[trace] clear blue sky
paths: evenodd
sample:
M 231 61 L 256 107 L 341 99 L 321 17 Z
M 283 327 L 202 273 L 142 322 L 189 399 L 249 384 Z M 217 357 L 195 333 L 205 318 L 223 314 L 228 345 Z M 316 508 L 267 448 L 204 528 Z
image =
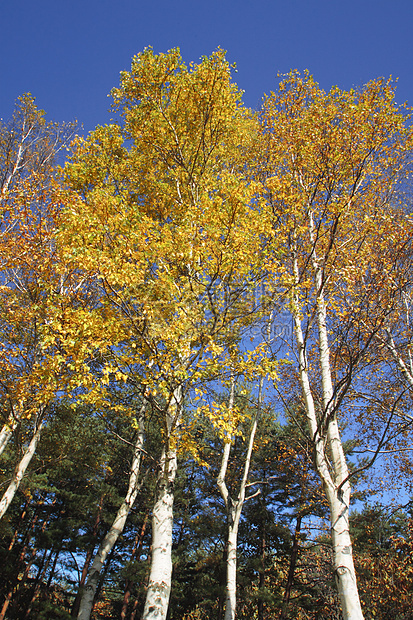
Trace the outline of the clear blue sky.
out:
M 246 105 L 259 108 L 262 95 L 276 86 L 275 75 L 293 68 L 309 70 L 325 90 L 336 84 L 345 89 L 362 85 L 372 78 L 392 75 L 399 78 L 397 100 L 413 103 L 413 0 L 211 0 L 205 2 L 187 0 L 0 0 L 0 117 L 6 119 L 10 116 L 16 96 L 30 91 L 51 120 L 78 120 L 88 130 L 110 120 L 108 92 L 119 83 L 119 72 L 130 67 L 131 57 L 150 44 L 157 53 L 179 46 L 185 61 L 197 60 L 220 46 L 228 51 L 228 60 L 237 63 L 238 73 L 233 77 L 245 92 Z

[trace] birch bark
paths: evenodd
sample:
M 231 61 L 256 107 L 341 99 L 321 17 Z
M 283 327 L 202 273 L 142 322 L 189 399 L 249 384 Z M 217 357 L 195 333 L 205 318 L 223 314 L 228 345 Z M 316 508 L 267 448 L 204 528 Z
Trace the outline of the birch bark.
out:
M 37 447 L 39 441 L 44 420 L 45 408 L 41 408 L 43 409 L 38 417 L 32 438 L 15 470 L 11 481 L 0 502 L 0 520 L 7 511 L 18 489 L 26 471 L 32 459 Z
M 125 526 L 128 515 L 135 502 L 139 488 L 139 483 L 138 481 L 142 456 L 142 452 L 144 440 L 144 415 L 145 405 L 143 405 L 139 416 L 139 432 L 136 440 L 129 479 L 128 490 L 124 500 L 119 509 L 110 529 L 100 545 L 90 569 L 89 576 L 86 583 L 81 600 L 78 614 L 77 616 L 78 620 L 89 620 L 91 613 L 101 570 L 108 556 L 122 533 Z
M 297 293 L 294 294 L 293 309 L 294 332 L 298 351 L 300 380 L 308 425 L 315 450 L 315 462 L 317 470 L 322 480 L 329 504 L 334 564 L 334 569 L 344 620 L 363 620 L 352 554 L 352 546 L 349 531 L 349 509 L 351 489 L 348 477 L 348 470 L 334 408 L 334 395 L 329 356 L 329 347 L 326 320 L 326 306 L 323 290 L 324 286 L 322 268 L 318 263 L 316 253 L 313 245 L 312 261 L 317 292 L 316 311 L 316 321 L 318 329 L 318 351 L 321 376 L 323 408 L 320 423 L 317 419 L 316 410 L 311 388 L 306 351 L 306 343 L 301 324 L 299 299 Z M 295 248 L 293 247 L 293 266 L 296 287 L 299 283 L 299 270 Z M 330 464 L 325 454 L 328 449 L 330 456 Z M 312 222 L 310 214 L 310 231 Z
M 166 429 L 167 437 L 161 458 L 156 498 L 152 515 L 152 550 L 150 574 L 142 620 L 165 620 L 167 614 L 171 587 L 172 571 L 172 540 L 173 518 L 174 485 L 177 469 L 177 450 L 171 436 L 173 429 L 179 426 L 179 419 L 181 414 L 182 400 L 182 388 L 177 388 L 166 413 Z
M 381 264 L 375 259 L 377 248 L 384 265 L 389 257 L 408 247 L 410 234 L 400 246 L 381 245 L 382 238 L 388 236 L 390 244 L 400 233 L 400 225 L 394 226 L 399 217 L 399 187 L 408 170 L 407 162 L 412 146 L 412 131 L 406 124 L 400 109 L 394 102 L 394 92 L 390 83 L 382 80 L 372 81 L 361 90 L 346 92 L 334 87 L 326 94 L 308 73 L 304 77 L 292 71 L 264 104 L 262 117 L 262 170 L 267 174 L 268 198 L 275 235 L 289 244 L 292 260 L 286 266 L 283 256 L 273 273 L 276 281 L 280 281 L 278 273 L 287 267 L 284 285 L 292 305 L 295 347 L 302 397 L 315 455 L 315 464 L 324 485 L 330 508 L 335 570 L 344 619 L 362 619 L 354 570 L 348 524 L 351 492 L 348 470 L 337 419 L 338 407 L 345 398 L 357 398 L 355 390 L 349 395 L 358 380 L 353 373 L 375 334 L 371 333 L 362 345 L 354 310 L 359 307 L 368 312 L 382 299 L 368 299 L 364 284 Z M 329 338 L 330 318 L 335 330 L 333 369 Z M 394 283 L 398 277 L 392 263 L 389 281 Z M 395 300 L 391 292 L 391 302 L 385 312 L 389 312 Z M 312 331 L 317 332 L 317 339 L 309 338 Z M 410 280 L 402 275 L 403 287 Z M 320 394 L 316 410 L 314 400 Z
M 386 335 L 388 337 L 384 341 L 385 344 L 392 356 L 404 378 L 411 388 L 413 388 L 413 361 L 409 353 L 408 355 L 409 359 L 407 365 L 403 358 L 398 351 L 393 337 L 390 330 L 386 328 Z
M 8 443 L 21 418 L 22 414 L 21 407 L 18 407 L 16 412 L 13 405 L 11 405 L 11 411 L 8 417 L 7 421 L 3 426 L 0 432 L 0 456 L 7 446 Z
M 2 454 L 6 447 L 13 433 L 17 426 L 18 422 L 11 416 L 9 416 L 8 423 L 3 426 L 0 432 L 0 455 Z
M 261 378 L 259 390 L 258 407 L 252 422 L 244 465 L 243 474 L 238 495 L 236 500 L 232 499 L 226 484 L 225 480 L 231 448 L 231 438 L 225 442 L 221 466 L 217 481 L 217 484 L 226 507 L 228 523 L 227 550 L 227 569 L 226 590 L 225 613 L 225 620 L 234 620 L 236 616 L 237 561 L 237 544 L 239 524 L 245 499 L 245 494 L 255 437 L 259 419 L 262 397 L 263 380 Z M 229 410 L 231 411 L 234 403 L 235 381 L 232 379 L 229 403 Z

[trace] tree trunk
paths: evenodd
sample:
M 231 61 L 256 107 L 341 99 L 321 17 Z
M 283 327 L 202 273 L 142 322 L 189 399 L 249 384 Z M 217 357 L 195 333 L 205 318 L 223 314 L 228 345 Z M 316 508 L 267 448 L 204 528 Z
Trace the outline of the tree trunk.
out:
M 242 478 L 237 498 L 234 502 L 230 495 L 225 480 L 231 448 L 231 444 L 228 440 L 224 445 L 224 450 L 217 482 L 218 487 L 224 500 L 227 511 L 228 526 L 227 549 L 227 576 L 226 589 L 225 620 L 234 620 L 236 616 L 236 592 L 237 582 L 236 578 L 237 560 L 237 543 L 239 524 L 243 506 L 245 501 L 245 495 L 246 487 L 250 466 L 254 442 L 259 418 L 262 399 L 263 380 L 261 378 L 259 388 L 258 407 L 251 426 L 247 451 L 245 459 Z M 235 382 L 232 377 L 231 384 L 231 389 L 229 403 L 229 412 L 233 408 L 235 387 Z
M 266 545 L 266 525 L 265 520 L 260 529 L 260 559 L 261 565 L 259 569 L 259 581 L 258 586 L 260 595 L 259 595 L 257 607 L 258 616 L 258 620 L 264 620 L 264 602 L 262 596 L 263 589 L 265 585 L 265 567 Z M 265 480 L 266 475 L 264 470 L 263 480 Z
M 18 422 L 14 417 L 10 416 L 7 424 L 4 424 L 0 432 L 0 455 L 2 454 L 6 447 L 14 431 L 17 426 Z
M 125 499 L 118 511 L 114 521 L 109 531 L 106 535 L 99 548 L 92 564 L 87 582 L 83 592 L 80 604 L 78 616 L 78 620 L 89 620 L 92 609 L 101 570 L 109 553 L 110 553 L 124 529 L 128 515 L 135 501 L 139 488 L 138 480 L 140 468 L 144 438 L 144 407 L 143 405 L 139 420 L 139 428 L 138 437 L 135 446 L 130 475 L 128 489 Z
M 411 389 L 413 388 L 413 361 L 408 351 L 409 360 L 407 365 L 399 353 L 390 330 L 386 328 L 386 339 L 383 341 L 390 352 L 400 371 L 406 382 L 407 382 Z
M 113 546 L 107 558 L 105 565 L 103 569 L 100 573 L 99 580 L 96 590 L 96 592 L 92 607 L 92 615 L 95 606 L 99 599 L 101 591 L 102 591 L 105 580 L 115 552 L 116 547 Z
M 233 620 L 235 617 L 236 607 L 237 567 L 237 549 L 238 523 L 229 527 L 228 536 L 227 574 L 226 592 L 225 615 L 225 620 Z
M 85 583 L 91 561 L 93 556 L 93 552 L 95 548 L 94 544 L 88 551 L 87 553 L 79 582 L 78 589 L 75 599 L 72 606 L 71 612 L 71 616 L 74 618 L 78 616 L 80 608 L 80 604 L 82 599 L 83 593 L 83 587 Z
M 145 515 L 144 521 L 142 527 L 140 531 L 136 537 L 134 547 L 131 554 L 131 562 L 136 558 L 134 557 L 140 558 L 140 554 L 139 552 L 142 547 L 144 536 L 146 529 L 149 513 Z M 134 582 L 130 579 L 128 579 L 125 586 L 125 590 L 123 602 L 120 616 L 121 620 L 126 620 L 127 610 L 131 594 L 131 589 Z
M 315 252 L 313 252 L 313 262 L 315 270 L 316 282 L 318 288 L 317 319 L 319 338 L 319 351 L 323 396 L 323 421 L 327 429 L 327 441 L 331 454 L 334 484 L 327 487 L 327 495 L 329 499 L 331 515 L 331 527 L 334 558 L 334 567 L 344 620 L 362 620 L 363 616 L 358 593 L 355 570 L 352 555 L 352 545 L 349 532 L 349 511 L 351 492 L 348 468 L 338 426 L 338 422 L 334 408 L 334 394 L 331 370 L 326 316 L 327 314 L 323 291 L 322 269 L 318 264 Z
M 48 556 L 46 561 L 47 550 L 45 553 L 42 562 L 42 564 L 39 568 L 38 575 L 37 575 L 33 591 L 32 596 L 24 616 L 24 620 L 28 620 L 30 617 L 31 610 L 34 603 L 40 591 L 42 581 L 44 578 L 54 552 L 54 548 L 51 548 Z
M 130 620 L 135 620 L 137 611 L 137 609 L 139 602 L 137 598 L 134 602 L 130 617 Z
M 55 572 L 58 559 L 62 549 L 62 543 L 61 541 L 60 545 L 55 554 L 55 556 L 49 575 L 46 586 L 46 592 L 50 589 L 53 577 L 54 577 Z
M 36 558 L 37 548 L 33 548 L 31 553 L 30 558 L 26 565 L 21 577 L 19 576 L 20 568 L 18 571 L 15 586 L 11 588 L 7 596 L 0 613 L 0 620 L 5 620 L 7 609 L 12 600 L 14 595 L 19 592 L 21 588 L 25 583 L 30 571 L 32 565 Z M 25 554 L 28 549 L 28 541 L 20 554 L 18 565 L 23 564 Z M 41 530 L 42 534 L 45 530 L 50 517 L 48 515 L 44 520 L 42 524 Z M 34 522 L 38 519 L 35 517 Z M 14 601 L 14 605 L 17 603 Z
M 40 439 L 40 436 L 43 423 L 43 417 L 44 409 L 37 422 L 32 438 L 23 456 L 15 470 L 11 481 L 0 502 L 0 519 L 4 516 L 20 485 L 21 481 L 34 454 L 38 443 Z
M 224 620 L 225 610 L 226 593 L 227 575 L 227 566 L 228 544 L 228 535 L 226 535 L 224 547 L 222 555 L 222 566 L 219 567 L 219 580 L 220 592 L 218 600 L 218 607 L 217 620 Z
M 156 498 L 152 515 L 152 530 L 151 563 L 150 574 L 142 620 L 165 620 L 167 615 L 171 587 L 172 571 L 172 542 L 173 520 L 174 485 L 177 469 L 177 437 L 172 437 L 173 432 L 177 433 L 179 429 L 179 422 L 181 417 L 182 397 L 182 389 L 179 387 L 174 390 L 172 398 L 165 415 L 165 431 L 166 437 L 160 463 L 160 470 L 157 487 Z
M 291 594 L 292 587 L 294 582 L 294 576 L 298 554 L 299 542 L 299 537 L 301 526 L 302 517 L 298 515 L 293 539 L 293 544 L 290 559 L 290 563 L 285 593 L 284 595 L 282 611 L 279 620 L 287 620 L 287 614 L 288 606 Z
M 19 526 L 17 526 L 8 547 L 6 556 L 7 558 L 10 553 L 10 552 L 13 548 L 19 534 L 20 530 Z M 31 502 L 31 499 L 27 499 L 25 504 L 22 510 L 19 521 L 20 525 L 23 522 L 26 516 L 28 508 Z
M 152 551 L 150 575 L 145 604 L 142 620 L 165 620 L 168 609 L 171 585 L 172 569 L 172 559 L 171 555 L 172 549 L 173 510 L 174 492 L 173 487 L 177 469 L 177 457 L 176 450 L 169 450 L 167 456 L 164 451 L 161 461 L 161 470 L 158 484 L 156 501 L 154 506 L 152 518 Z
M 323 409 L 320 423 L 317 418 L 315 405 L 311 389 L 306 352 L 306 344 L 301 325 L 300 306 L 298 292 L 293 295 L 293 312 L 294 330 L 298 351 L 300 381 L 308 426 L 314 447 L 316 468 L 323 483 L 329 504 L 334 562 L 334 569 L 344 620 L 363 620 L 363 616 L 357 588 L 356 577 L 352 555 L 352 547 L 349 532 L 349 507 L 351 491 L 348 475 L 348 470 L 334 407 L 334 395 L 329 357 L 329 351 L 326 321 L 326 305 L 324 300 L 322 270 L 318 263 L 314 248 L 312 256 L 317 294 L 316 317 L 318 329 L 318 346 L 323 398 Z M 293 259 L 295 282 L 298 287 L 300 281 L 298 265 L 294 247 L 293 250 Z M 326 456 L 326 448 L 329 448 L 330 460 Z M 310 214 L 310 231 L 312 224 L 312 219 Z
M 103 493 L 100 498 L 96 517 L 92 532 L 93 545 L 88 549 L 79 582 L 78 589 L 75 599 L 72 606 L 71 613 L 71 617 L 77 617 L 79 612 L 80 604 L 82 597 L 82 590 L 85 583 L 89 568 L 93 555 L 95 547 L 95 541 L 97 534 L 101 518 L 102 506 L 105 494 Z
M 11 603 L 14 591 L 13 589 L 10 589 L 3 604 L 2 608 L 0 611 L 0 620 L 4 620 L 5 619 L 5 615 L 10 604 Z

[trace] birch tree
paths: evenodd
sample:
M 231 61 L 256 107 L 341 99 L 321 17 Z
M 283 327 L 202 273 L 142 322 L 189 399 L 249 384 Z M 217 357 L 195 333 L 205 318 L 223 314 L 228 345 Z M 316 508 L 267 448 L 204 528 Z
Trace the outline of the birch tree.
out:
M 0 257 L 1 311 L 0 320 L 2 339 L 0 355 L 6 378 L 2 381 L 3 413 L 1 418 L 2 428 L 0 432 L 0 454 L 2 453 L 22 417 L 30 413 L 21 397 L 12 394 L 8 386 L 13 375 L 16 381 L 24 382 L 27 371 L 20 366 L 24 355 L 17 361 L 16 352 L 26 337 L 25 346 L 31 347 L 31 353 L 27 349 L 26 361 L 39 343 L 40 316 L 35 320 L 29 307 L 39 303 L 38 292 L 46 279 L 45 275 L 50 266 L 52 229 L 56 216 L 56 209 L 50 205 L 46 206 L 46 196 L 49 191 L 59 153 L 73 137 L 75 125 L 46 122 L 44 111 L 37 108 L 34 97 L 28 92 L 18 99 L 11 119 L 7 122 L 0 121 Z M 40 433 L 41 423 L 36 432 Z M 20 314 L 17 306 L 21 306 Z
M 23 441 L 21 447 L 21 459 L 11 477 L 10 483 L 1 501 L 0 517 L 4 515 L 17 490 L 36 449 L 45 422 L 59 393 L 61 398 L 73 372 L 69 368 L 64 369 L 64 359 L 53 343 L 52 324 L 54 316 L 67 306 L 73 303 L 78 285 L 70 274 L 61 269 L 56 253 L 54 236 L 59 215 L 59 205 L 55 203 L 49 178 L 37 173 L 23 180 L 15 190 L 13 200 L 8 196 L 3 206 L 3 229 L 0 238 L 1 285 L 0 290 L 0 394 L 2 409 L 1 453 L 15 431 Z
M 263 141 L 260 164 L 267 192 L 268 206 L 272 213 L 274 234 L 282 236 L 287 251 L 282 260 L 275 256 L 267 258 L 269 287 L 279 295 L 282 288 L 289 301 L 294 329 L 293 348 L 302 401 L 306 414 L 309 434 L 313 442 L 315 465 L 322 481 L 329 504 L 335 575 L 345 620 L 363 618 L 358 595 L 349 533 L 350 477 L 339 428 L 340 417 L 346 409 L 346 399 L 356 381 L 355 369 L 367 352 L 371 338 L 363 336 L 363 345 L 355 352 L 347 345 L 347 355 L 336 355 L 334 330 L 346 315 L 346 300 L 356 307 L 365 300 L 356 295 L 355 281 L 361 282 L 375 267 L 371 260 L 371 248 L 382 239 L 383 231 L 394 231 L 395 191 L 405 172 L 411 145 L 411 133 L 402 110 L 394 102 L 394 92 L 390 83 L 380 80 L 371 82 L 360 92 L 344 92 L 336 88 L 325 94 L 307 73 L 303 78 L 295 72 L 281 81 L 278 91 L 265 100 L 261 121 Z
M 221 465 L 217 480 L 217 484 L 225 504 L 227 515 L 227 525 L 228 529 L 227 540 L 227 568 L 225 614 L 225 620 L 233 620 L 236 616 L 237 557 L 237 543 L 240 520 L 244 503 L 246 499 L 246 491 L 254 444 L 262 403 L 263 379 L 261 379 L 259 387 L 258 404 L 252 418 L 247 443 L 247 449 L 244 460 L 241 480 L 239 486 L 237 497 L 233 498 L 227 486 L 226 478 L 233 436 L 230 432 L 225 437 Z M 233 417 L 235 390 L 235 378 L 232 376 L 228 408 L 229 416 Z
M 239 91 L 230 79 L 230 69 L 221 50 L 189 68 L 182 62 L 178 50 L 156 56 L 149 48 L 133 59 L 131 71 L 122 73 L 120 87 L 113 90 L 114 104 L 121 117 L 119 123 L 96 129 L 87 140 L 77 140 L 72 159 L 63 174 L 67 188 L 66 203 L 59 239 L 64 262 L 72 268 L 94 276 L 101 293 L 101 304 L 87 316 L 88 351 L 99 351 L 104 363 L 98 376 L 85 377 L 86 398 L 98 406 L 112 377 L 144 388 L 162 430 L 162 447 L 157 494 L 152 517 L 152 563 L 144 615 L 145 620 L 166 617 L 171 583 L 172 558 L 173 488 L 179 448 L 194 453 L 198 450 L 191 436 L 191 416 L 184 415 L 185 397 L 218 373 L 218 361 L 227 341 L 236 341 L 241 329 L 249 322 L 250 306 L 240 299 L 247 280 L 255 278 L 258 267 L 250 262 L 265 224 L 261 218 L 251 218 L 257 186 L 246 179 L 242 150 L 255 123 L 241 104 Z M 78 314 L 79 329 L 86 329 Z
M 376 405 L 379 409 L 386 405 L 392 413 L 391 419 L 382 415 L 382 424 L 376 428 L 376 435 L 382 434 L 380 439 L 375 438 L 376 450 L 372 444 L 368 448 L 377 459 L 382 453 L 395 455 L 386 465 L 389 474 L 399 478 L 402 484 L 406 472 L 411 468 L 411 454 L 410 447 L 413 419 L 411 412 L 413 394 L 412 319 L 412 288 L 411 267 L 412 263 L 411 246 L 413 223 L 411 215 L 407 212 L 399 214 L 398 223 L 398 235 L 388 241 L 388 268 L 380 270 L 382 278 L 388 282 L 388 300 L 386 305 L 391 308 L 375 337 L 376 357 L 381 363 L 382 374 L 380 402 Z M 382 305 L 384 300 L 381 294 Z M 385 434 L 387 441 L 383 440 Z
M 128 515 L 134 504 L 139 490 L 139 481 L 140 467 L 144 442 L 144 421 L 145 407 L 146 403 L 144 403 L 138 416 L 138 420 L 139 428 L 136 441 L 133 452 L 127 491 L 125 498 L 118 510 L 115 518 L 108 532 L 101 543 L 91 566 L 80 604 L 79 612 L 77 616 L 79 620 L 88 620 L 92 611 L 95 594 L 101 570 L 108 556 L 124 529 Z
M 21 181 L 37 173 L 43 174 L 45 179 L 51 178 L 60 151 L 65 148 L 74 136 L 75 123 L 60 124 L 46 121 L 44 111 L 36 107 L 35 99 L 30 93 L 26 93 L 17 99 L 12 118 L 7 122 L 0 121 L 0 194 L 2 203 L 12 200 L 14 193 Z

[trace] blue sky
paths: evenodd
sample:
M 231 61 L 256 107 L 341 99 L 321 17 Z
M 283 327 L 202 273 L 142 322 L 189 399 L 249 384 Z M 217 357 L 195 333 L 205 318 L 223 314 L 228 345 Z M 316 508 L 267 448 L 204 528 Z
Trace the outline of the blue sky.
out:
M 11 0 L 0 2 L 1 37 L 0 42 L 0 117 L 7 119 L 11 114 L 16 97 L 25 92 L 31 92 L 50 120 L 78 120 L 88 131 L 110 120 L 108 92 L 118 84 L 120 71 L 129 68 L 132 56 L 150 44 L 157 53 L 179 46 L 185 61 L 195 61 L 220 46 L 228 51 L 228 60 L 237 63 L 238 71 L 233 77 L 245 92 L 245 103 L 255 109 L 259 108 L 262 95 L 276 87 L 276 74 L 293 68 L 309 70 L 325 90 L 336 84 L 344 89 L 361 86 L 372 78 L 392 75 L 399 78 L 397 101 L 413 103 L 413 38 L 412 34 L 413 4 L 410 0 L 222 0 L 203 2 L 194 0 Z

